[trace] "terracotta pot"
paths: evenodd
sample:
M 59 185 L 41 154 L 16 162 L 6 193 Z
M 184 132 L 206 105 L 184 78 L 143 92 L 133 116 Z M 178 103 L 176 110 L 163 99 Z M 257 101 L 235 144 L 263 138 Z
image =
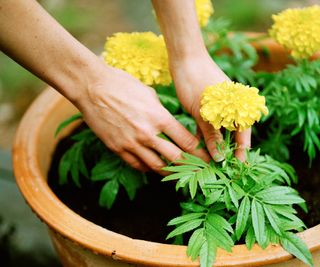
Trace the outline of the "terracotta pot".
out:
M 29 204 L 38 217 L 47 224 L 55 247 L 64 266 L 92 266 L 96 267 L 107 266 L 198 266 L 198 261 L 192 262 L 186 255 L 186 246 L 180 246 L 163 244 L 133 239 L 107 230 L 79 216 L 59 200 L 49 187 L 47 183 L 47 175 L 54 150 L 59 140 L 54 137 L 54 133 L 59 123 L 77 111 L 73 105 L 52 89 L 48 88 L 36 100 L 26 113 L 17 132 L 13 151 L 14 161 L 14 170 L 18 186 Z M 219 250 L 215 266 L 259 266 L 296 267 L 306 266 L 278 246 L 270 246 L 264 251 L 256 244 L 250 252 L 244 245 L 238 245 L 233 248 L 233 252 L 229 253 L 223 250 Z M 270 70 L 276 70 L 283 67 L 288 61 L 288 57 L 282 48 L 269 41 L 254 44 L 262 57 L 262 61 L 258 64 L 258 68 L 264 68 Z M 316 267 L 320 265 L 320 224 L 299 234 L 312 252 Z M 271 56 L 267 57 L 261 50 L 265 45 L 271 49 Z M 64 130 L 59 139 L 68 134 L 75 125 Z

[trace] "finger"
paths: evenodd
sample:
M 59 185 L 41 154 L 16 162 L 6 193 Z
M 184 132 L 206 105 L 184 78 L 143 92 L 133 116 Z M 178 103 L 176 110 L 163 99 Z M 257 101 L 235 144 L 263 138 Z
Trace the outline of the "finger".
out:
M 168 123 L 163 127 L 163 133 L 164 133 L 169 137 L 184 151 L 199 157 L 206 161 L 210 161 L 210 157 L 206 151 L 203 148 L 199 149 L 199 140 L 188 131 L 184 126 L 174 119 L 170 117 L 170 122 L 168 119 Z
M 158 173 L 163 176 L 165 176 L 169 174 L 169 173 L 162 170 L 162 168 L 167 166 L 167 165 L 160 157 L 156 152 L 152 150 L 147 147 L 141 145 L 141 146 L 136 147 L 134 150 L 135 155 L 142 161 L 152 170 Z
M 223 141 L 223 137 L 220 130 L 217 130 L 213 128 L 213 126 L 199 118 L 198 123 L 198 124 L 202 132 L 209 153 L 214 160 L 218 162 L 224 159 L 223 158 L 223 157 L 217 148 L 217 144 L 221 143 Z
M 240 161 L 244 162 L 245 160 L 245 150 L 251 147 L 251 128 L 249 128 L 242 132 L 236 132 L 235 137 L 235 141 L 237 145 L 235 153 L 235 155 Z
M 151 142 L 150 148 L 151 148 L 167 159 L 168 161 L 173 162 L 177 160 L 182 158 L 182 154 L 183 152 L 181 149 L 171 142 L 157 136 L 155 136 L 155 137 Z
M 125 151 L 119 154 L 122 159 L 126 161 L 129 165 L 135 169 L 140 170 L 138 171 L 146 172 L 150 170 L 151 169 L 137 157 L 129 152 Z

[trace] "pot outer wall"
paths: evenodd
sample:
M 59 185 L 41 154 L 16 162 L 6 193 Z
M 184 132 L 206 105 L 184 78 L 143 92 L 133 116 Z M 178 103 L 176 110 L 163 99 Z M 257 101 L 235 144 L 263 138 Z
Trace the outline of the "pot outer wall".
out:
M 87 250 L 75 243 L 63 237 L 59 234 L 51 230 L 48 230 L 56 250 L 64 267 L 134 267 L 144 267 L 149 265 L 142 265 L 132 264 L 121 261 L 117 259 L 116 252 L 110 257 L 106 257 L 102 255 L 97 254 L 93 254 L 92 251 Z M 259 266 L 276 267 L 303 267 L 308 266 L 296 258 L 291 260 L 275 264 L 261 265 Z M 320 266 L 320 250 L 313 253 L 313 258 L 315 263 L 314 267 Z M 253 266 L 251 265 L 240 265 L 243 266 Z M 238 265 L 231 265 L 234 266 L 240 266 Z M 180 266 L 178 263 L 176 266 Z M 230 265 L 224 265 L 227 266 L 232 266 Z
M 176 266 L 191 267 L 198 266 L 199 262 L 193 262 L 186 257 L 186 247 L 162 244 L 129 238 L 107 230 L 84 219 L 72 211 L 57 198 L 47 184 L 47 174 L 56 145 L 64 136 L 68 135 L 77 125 L 77 122 L 63 130 L 59 138 L 54 138 L 54 132 L 61 121 L 76 113 L 76 108 L 68 101 L 51 88 L 49 88 L 39 96 L 24 116 L 17 132 L 13 152 L 14 170 L 17 183 L 24 197 L 37 216 L 48 225 L 50 235 L 63 265 L 67 267 L 106 267 L 112 266 L 117 267 L 140 266 Z M 238 245 L 233 248 L 232 254 L 219 249 L 215 266 L 240 266 L 299 267 L 306 266 L 286 252 L 279 246 L 270 246 L 264 251 L 256 244 L 250 252 L 244 245 Z M 288 58 L 283 49 L 269 40 L 254 44 L 263 60 L 257 64 L 257 68 L 272 71 L 280 70 L 288 62 Z M 299 234 L 312 252 L 315 266 L 320 266 L 320 224 Z M 262 52 L 263 47 L 268 47 L 271 52 L 269 56 Z

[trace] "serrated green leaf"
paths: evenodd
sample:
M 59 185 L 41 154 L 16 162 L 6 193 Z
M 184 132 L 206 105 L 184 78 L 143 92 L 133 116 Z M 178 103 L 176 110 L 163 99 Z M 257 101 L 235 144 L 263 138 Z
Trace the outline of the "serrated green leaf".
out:
M 201 219 L 194 219 L 196 220 L 189 221 L 179 226 L 171 232 L 169 234 L 166 239 L 172 238 L 173 237 L 177 235 L 179 235 L 190 231 L 195 229 L 200 226 L 203 222 L 205 220 Z
M 206 220 L 205 222 L 206 234 L 211 235 L 211 236 L 214 240 L 216 245 L 224 249 L 229 252 L 231 252 L 234 244 L 232 239 L 226 231 L 222 228 L 221 228 L 214 224 L 215 223 L 211 220 Z
M 250 226 L 247 232 L 245 240 L 246 245 L 249 250 L 251 250 L 253 246 L 256 241 L 256 240 L 253 227 L 251 226 Z
M 302 198 L 298 196 L 296 190 L 286 186 L 273 186 L 271 187 L 263 190 L 257 193 L 255 196 L 260 199 L 264 202 L 270 204 L 294 204 L 301 203 L 305 202 Z
M 183 223 L 189 221 L 200 218 L 201 217 L 205 215 L 205 213 L 188 213 L 190 214 L 183 215 L 175 218 L 169 221 L 167 225 L 170 226 Z
M 200 158 L 190 154 L 183 152 L 182 155 L 183 159 L 176 160 L 175 163 L 179 163 L 187 165 L 192 165 L 205 168 L 209 167 L 209 164 L 208 164 Z
M 55 137 L 56 136 L 67 126 L 71 123 L 77 120 L 82 118 L 82 114 L 80 113 L 76 113 L 78 114 L 75 114 L 70 117 L 62 122 L 58 127 L 55 133 Z
M 232 202 L 237 209 L 239 208 L 239 205 L 238 200 L 236 194 L 236 193 L 230 185 L 227 186 L 230 197 Z
M 202 169 L 197 166 L 189 165 L 181 165 L 177 166 L 169 166 L 162 168 L 162 170 L 172 172 L 193 172 L 201 170 Z
M 205 204 L 207 205 L 211 205 L 217 201 L 218 201 L 222 194 L 223 190 L 215 190 L 212 192 L 207 196 L 206 197 Z
M 59 163 L 59 170 L 58 168 L 59 174 L 59 184 L 62 185 L 67 183 L 68 179 L 68 174 L 70 170 L 71 166 L 71 161 L 69 157 L 69 153 L 67 151 L 62 157 Z
M 125 189 L 127 193 L 130 200 L 133 200 L 136 194 L 137 189 L 141 187 L 144 183 L 144 176 L 146 175 L 134 169 L 129 166 L 124 166 L 119 172 L 119 178 L 118 180 L 120 183 Z
M 272 227 L 275 232 L 280 236 L 282 235 L 281 228 L 280 230 L 279 223 L 279 219 L 276 213 L 273 211 L 272 206 L 267 205 L 263 205 L 264 211 L 268 220 Z
M 231 199 L 231 198 L 227 189 L 225 189 L 224 192 L 224 200 L 227 210 L 230 210 L 232 208 Z
M 242 200 L 237 214 L 236 227 L 235 233 L 238 240 L 240 239 L 242 234 L 246 227 L 250 212 L 251 208 L 251 206 L 250 201 L 248 196 L 245 196 Z
M 233 233 L 233 229 L 230 223 L 223 217 L 218 214 L 211 212 L 211 209 L 208 215 L 207 214 L 207 219 L 210 223 L 215 225 L 216 227 L 220 227 L 228 231 L 232 234 Z
M 202 246 L 200 252 L 200 267 L 212 267 L 216 257 L 217 251 L 217 247 L 211 235 L 206 235 L 206 241 Z
M 119 184 L 117 180 L 115 179 L 108 181 L 103 187 L 100 193 L 99 202 L 100 206 L 103 206 L 108 208 L 109 209 L 111 208 L 113 204 L 118 193 L 119 188 Z
M 188 243 L 187 253 L 188 257 L 189 255 L 193 261 L 199 256 L 202 245 L 205 243 L 204 230 L 205 229 L 201 228 L 196 230 L 195 230 L 191 236 Z
M 181 179 L 185 177 L 188 177 L 189 178 L 195 174 L 194 172 L 177 172 L 179 173 L 174 173 L 169 175 L 165 177 L 161 180 L 162 182 L 176 180 Z
M 255 236 L 257 241 L 259 245 L 262 245 L 264 243 L 265 239 L 265 218 L 264 211 L 262 206 L 259 202 L 254 199 L 252 200 L 251 209 L 251 215 L 252 223 L 254 231 Z
M 113 178 L 120 170 L 122 166 L 122 161 L 118 156 L 114 155 L 110 156 L 102 157 L 98 163 L 92 168 L 91 173 L 90 179 L 93 181 L 98 181 L 107 180 Z
M 203 207 L 200 205 L 190 202 L 186 202 L 184 203 L 180 203 L 181 208 L 184 210 L 191 212 L 204 212 L 208 210 L 204 207 Z
M 190 178 L 189 185 L 189 189 L 190 195 L 192 199 L 194 198 L 197 192 L 198 185 L 197 176 L 195 172 L 195 175 L 191 176 Z
M 288 232 L 286 232 L 283 237 L 280 238 L 281 244 L 285 250 L 292 254 L 299 259 L 305 263 L 310 266 L 314 266 L 312 256 L 305 243 L 296 235 L 292 233 Z

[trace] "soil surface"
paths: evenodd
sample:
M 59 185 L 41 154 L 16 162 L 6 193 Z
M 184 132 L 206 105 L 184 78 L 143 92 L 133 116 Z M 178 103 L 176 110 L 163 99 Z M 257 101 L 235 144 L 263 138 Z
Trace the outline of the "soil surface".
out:
M 164 183 L 160 181 L 161 177 L 155 174 L 149 174 L 149 184 L 139 190 L 134 201 L 129 200 L 124 190 L 120 190 L 114 205 L 110 211 L 98 205 L 99 194 L 103 183 L 92 183 L 86 179 L 82 179 L 82 187 L 78 188 L 72 183 L 62 186 L 58 185 L 58 175 L 57 170 L 58 163 L 63 153 L 70 145 L 70 140 L 67 138 L 60 142 L 55 152 L 51 168 L 49 172 L 49 185 L 58 197 L 64 203 L 71 209 L 83 217 L 92 222 L 112 231 L 128 236 L 132 238 L 164 243 L 169 243 L 164 239 L 172 229 L 166 226 L 169 220 L 180 215 L 181 210 L 179 206 L 179 202 L 183 196 L 176 192 L 172 183 Z M 299 179 L 299 183 L 295 186 L 307 203 L 309 210 L 307 214 L 298 208 L 299 216 L 306 224 L 308 228 L 320 224 L 320 166 L 316 159 L 312 168 L 308 168 L 308 159 L 297 152 L 303 150 L 293 148 L 292 159 L 290 163 L 294 166 L 298 174 Z
M 166 226 L 169 220 L 180 215 L 181 211 L 179 203 L 182 198 L 180 194 L 176 193 L 174 184 L 167 182 L 165 183 L 161 182 L 161 176 L 153 173 L 148 175 L 148 184 L 138 190 L 134 200 L 130 201 L 124 189 L 120 187 L 119 193 L 112 208 L 109 210 L 105 208 L 101 208 L 98 203 L 100 191 L 105 182 L 99 183 L 92 183 L 85 178 L 81 179 L 82 187 L 78 188 L 71 182 L 63 186 L 59 185 L 57 169 L 58 163 L 63 153 L 70 145 L 70 140 L 64 139 L 57 147 L 49 174 L 49 185 L 55 193 L 67 206 L 78 214 L 90 221 L 112 231 L 128 236 L 132 238 L 164 243 L 170 243 L 170 241 L 165 241 L 165 238 L 172 229 Z

